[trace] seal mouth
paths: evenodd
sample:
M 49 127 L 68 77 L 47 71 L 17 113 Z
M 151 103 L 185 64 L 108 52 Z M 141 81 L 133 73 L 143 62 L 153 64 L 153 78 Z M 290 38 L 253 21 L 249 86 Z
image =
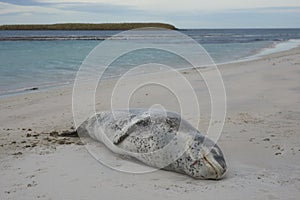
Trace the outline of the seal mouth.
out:
M 203 158 L 207 164 L 211 167 L 211 170 L 212 168 L 215 173 L 216 175 L 216 179 L 218 177 L 218 173 L 215 167 L 210 163 L 208 159 L 204 156 Z
M 201 155 L 199 155 L 203 163 L 205 164 L 206 168 L 203 172 L 206 178 L 206 179 L 217 180 L 221 179 L 224 177 L 227 170 L 227 167 L 224 156 L 218 145 L 209 140 L 207 140 L 205 145 L 203 145 L 201 151 L 198 153 Z
M 223 178 L 225 174 L 227 169 L 226 170 L 226 165 L 224 160 L 220 161 L 220 162 L 216 159 L 215 159 L 213 155 L 205 155 L 207 156 L 203 156 L 203 159 L 207 165 L 213 172 L 214 176 L 210 177 L 210 179 L 218 180 Z M 213 157 L 212 158 L 212 159 L 209 158 Z

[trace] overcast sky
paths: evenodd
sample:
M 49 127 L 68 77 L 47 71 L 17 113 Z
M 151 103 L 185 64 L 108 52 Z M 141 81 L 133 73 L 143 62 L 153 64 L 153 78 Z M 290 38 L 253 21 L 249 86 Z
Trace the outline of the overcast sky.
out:
M 161 22 L 170 23 L 179 28 L 270 28 L 289 27 L 300 28 L 300 0 L 0 0 L 0 24 L 14 24 L 53 23 L 78 22 L 100 23 L 111 22 Z

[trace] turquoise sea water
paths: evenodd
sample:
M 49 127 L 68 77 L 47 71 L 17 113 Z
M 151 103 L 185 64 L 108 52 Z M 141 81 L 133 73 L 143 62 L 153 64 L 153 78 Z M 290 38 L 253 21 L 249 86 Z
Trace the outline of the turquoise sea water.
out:
M 63 41 L 0 41 L 0 52 L 1 50 L 0 59 L 1 62 L 0 67 L 0 93 L 12 92 L 16 91 L 17 92 L 32 87 L 38 87 L 53 86 L 70 83 L 74 78 L 74 76 L 81 63 L 88 54 L 98 43 L 97 41 L 76 41 L 67 40 Z
M 34 87 L 42 88 L 53 87 L 68 84 L 73 82 L 77 71 L 85 58 L 99 43 L 111 36 L 118 33 L 118 31 L 0 31 L 0 95 L 10 94 L 21 92 Z M 248 58 L 254 58 L 259 55 L 263 55 L 295 47 L 300 44 L 300 29 L 239 29 L 225 30 L 217 29 L 215 30 L 181 30 L 181 32 L 191 37 L 196 41 L 203 46 L 216 63 L 226 63 Z M 117 76 L 132 66 L 149 62 L 160 63 L 166 64 L 178 68 L 184 68 L 189 67 L 174 55 L 159 51 L 142 50 L 128 55 L 124 58 L 114 63 L 115 66 L 107 73 L 107 77 Z M 128 40 L 128 38 L 117 38 L 121 40 Z M 181 41 L 171 40 L 176 43 Z

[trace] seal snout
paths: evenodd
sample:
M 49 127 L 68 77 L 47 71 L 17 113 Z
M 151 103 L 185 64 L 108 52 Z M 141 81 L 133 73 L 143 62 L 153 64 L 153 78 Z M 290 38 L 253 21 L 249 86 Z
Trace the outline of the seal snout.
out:
M 217 180 L 223 178 L 227 170 L 227 166 L 223 155 L 221 151 L 218 149 L 214 149 L 213 147 L 210 152 L 203 157 L 204 162 L 208 168 L 207 177 L 209 179 L 213 179 Z

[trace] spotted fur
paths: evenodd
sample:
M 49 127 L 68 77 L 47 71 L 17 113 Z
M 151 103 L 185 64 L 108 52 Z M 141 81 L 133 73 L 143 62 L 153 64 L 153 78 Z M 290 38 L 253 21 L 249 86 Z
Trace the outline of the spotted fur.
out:
M 184 120 L 177 113 L 171 112 L 164 112 L 161 110 L 154 110 L 150 111 L 143 109 L 132 109 L 130 110 L 120 110 L 112 112 L 101 112 L 91 117 L 81 124 L 77 130 L 80 135 L 86 134 L 98 141 L 103 143 L 111 150 L 115 153 L 133 157 L 150 166 L 178 172 L 189 175 L 197 179 L 219 179 L 223 177 L 227 169 L 224 157 L 219 147 Z

